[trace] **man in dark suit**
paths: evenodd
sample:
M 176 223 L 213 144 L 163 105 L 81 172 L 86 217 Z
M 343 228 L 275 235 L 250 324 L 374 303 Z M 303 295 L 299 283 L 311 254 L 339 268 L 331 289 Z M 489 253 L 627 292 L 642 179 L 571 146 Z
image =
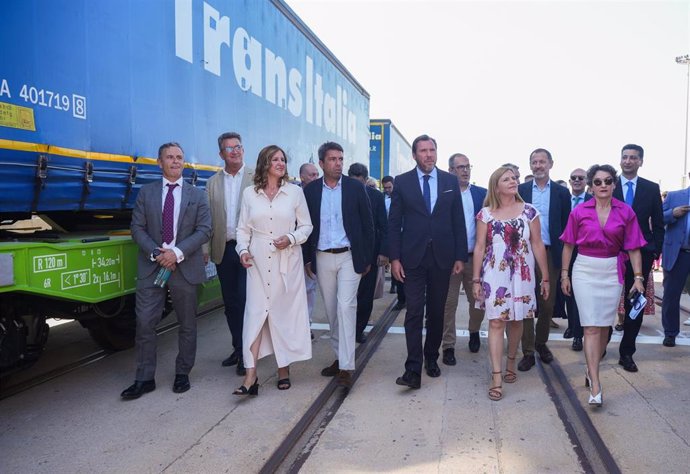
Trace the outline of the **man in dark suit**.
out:
M 663 246 L 665 233 L 660 188 L 657 184 L 638 176 L 638 170 L 643 164 L 644 152 L 643 148 L 634 144 L 628 144 L 623 147 L 621 153 L 621 165 L 622 173 L 617 182 L 613 196 L 631 206 L 635 212 L 644 237 L 647 243 L 641 250 L 642 262 L 642 275 L 634 275 L 630 260 L 626 264 L 626 269 L 624 287 L 627 296 L 636 278 L 642 280 L 645 287 L 653 262 L 658 256 Z M 632 357 L 637 348 L 635 342 L 641 326 L 643 318 L 642 311 L 634 320 L 628 316 L 631 308 L 629 298 L 624 298 L 625 317 L 623 326 L 624 330 L 619 349 L 619 363 L 626 371 L 637 372 L 638 368 Z
M 184 164 L 184 154 L 180 145 L 176 143 L 166 143 L 159 148 L 158 162 L 163 174 L 162 180 L 145 185 L 139 190 L 132 216 L 131 227 L 132 237 L 139 247 L 138 258 L 136 302 L 136 350 L 137 366 L 135 383 L 122 392 L 121 397 L 126 400 L 138 398 L 142 395 L 155 389 L 156 349 L 156 335 L 155 328 L 162 316 L 169 289 L 173 305 L 179 322 L 178 339 L 179 351 L 176 361 L 176 374 L 172 390 L 178 394 L 189 390 L 190 384 L 188 375 L 194 365 L 196 350 L 196 330 L 197 288 L 206 278 L 202 245 L 209 241 L 211 230 L 211 218 L 207 196 L 204 191 L 184 182 L 182 175 Z M 153 284 L 161 267 L 172 271 L 167 283 L 167 288 Z
M 550 171 L 553 166 L 552 154 L 546 149 L 540 148 L 533 151 L 530 155 L 530 168 L 534 177 L 533 181 L 520 184 L 518 188 L 518 192 L 525 202 L 532 204 L 540 212 L 541 236 L 547 251 L 548 257 L 549 275 L 560 275 L 562 247 L 560 236 L 566 227 L 571 207 L 570 194 L 568 190 L 550 179 Z M 537 298 L 537 309 L 536 338 L 534 319 L 528 318 L 524 320 L 522 342 L 523 357 L 518 366 L 519 371 L 528 371 L 535 363 L 535 349 L 539 354 L 542 362 L 549 364 L 553 359 L 553 355 L 546 345 L 548 338 L 555 301 L 557 291 L 550 291 L 547 301 Z M 537 266 L 536 271 L 536 282 L 543 281 L 541 272 Z M 557 280 L 552 283 L 551 288 L 556 288 L 560 285 Z
M 690 273 L 690 187 L 681 190 L 670 192 L 663 203 L 663 213 L 666 229 L 662 252 L 663 266 L 665 274 L 663 282 L 664 290 L 662 305 L 662 322 L 665 336 L 662 344 L 667 347 L 675 347 L 675 339 L 680 330 L 680 300 L 684 285 Z
M 395 279 L 395 278 L 391 273 L 391 286 L 390 293 L 397 294 L 397 302 L 393 309 L 397 310 L 402 310 L 406 305 L 406 298 L 403 283 Z M 387 175 L 382 178 L 382 182 L 384 193 L 384 200 L 386 212 L 386 216 L 387 220 L 390 210 L 391 198 L 394 187 L 394 177 Z
M 572 350 L 577 351 L 582 351 L 583 347 L 583 329 L 580 323 L 579 313 L 575 299 L 571 289 L 571 295 L 563 295 L 565 303 L 568 320 L 568 327 L 564 333 L 563 337 L 567 339 L 573 338 L 572 346 Z M 576 206 L 593 198 L 592 195 L 585 192 L 586 184 L 586 170 L 577 168 L 571 172 L 569 183 L 571 187 L 571 210 L 575 208 Z M 570 276 L 572 276 L 572 267 L 576 257 L 576 253 L 574 253 L 571 259 L 569 271 Z M 557 290 L 560 291 L 560 284 Z
M 389 255 L 393 277 L 404 283 L 407 300 L 407 311 L 405 319 L 406 346 L 408 354 L 403 375 L 396 380 L 396 384 L 418 389 L 421 385 L 421 373 L 423 361 L 429 377 L 439 377 L 441 372 L 437 362 L 443 329 L 443 309 L 447 297 L 450 274 L 460 274 L 468 256 L 463 208 L 457 178 L 436 168 L 437 154 L 436 141 L 427 135 L 422 135 L 413 140 L 412 151 L 417 167 L 396 177 L 389 216 Z M 422 334 L 426 305 L 426 341 L 422 345 Z
M 476 235 L 476 216 L 482 207 L 487 191 L 487 189 L 470 184 L 471 174 L 471 165 L 468 157 L 460 153 L 456 153 L 449 158 L 449 172 L 457 177 L 462 199 L 462 209 L 464 216 L 468 250 L 468 260 L 461 273 L 450 276 L 449 288 L 444 310 L 444 323 L 442 345 L 442 362 L 447 365 L 455 365 L 456 361 L 454 349 L 456 341 L 456 314 L 461 283 L 464 288 L 469 305 L 469 350 L 474 353 L 478 352 L 480 348 L 479 332 L 484 315 L 484 311 L 475 307 L 475 299 L 472 292 L 473 263 L 472 258 Z
M 383 193 L 369 186 L 365 186 L 371 207 L 375 234 L 371 264 L 371 271 L 362 277 L 358 287 L 357 298 L 356 341 L 361 344 L 367 340 L 364 331 L 371 315 L 379 267 L 387 264 L 386 250 L 387 240 L 387 217 Z M 348 176 L 359 181 L 365 185 L 368 178 L 368 169 L 363 163 L 353 163 L 348 170 Z
M 360 279 L 370 271 L 373 256 L 374 230 L 371 208 L 364 185 L 356 180 L 343 175 L 343 146 L 333 142 L 326 142 L 318 149 L 319 163 L 323 171 L 323 177 L 313 181 L 303 189 L 314 228 L 303 248 L 305 270 L 311 277 L 315 274 L 320 288 L 329 322 L 331 344 L 337 358 L 332 365 L 322 370 L 321 374 L 325 376 L 337 376 L 339 385 L 349 388 L 352 384 L 351 374 L 355 367 L 355 346 L 357 295 Z

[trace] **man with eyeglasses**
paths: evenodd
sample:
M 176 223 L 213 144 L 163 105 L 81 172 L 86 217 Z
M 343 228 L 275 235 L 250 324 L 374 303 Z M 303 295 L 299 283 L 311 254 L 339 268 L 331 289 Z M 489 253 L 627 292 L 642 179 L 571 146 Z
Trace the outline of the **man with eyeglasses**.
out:
M 564 333 L 563 337 L 567 339 L 573 338 L 572 346 L 572 350 L 577 351 L 582 351 L 583 347 L 583 329 L 580 323 L 579 313 L 575 299 L 572 293 L 564 296 L 568 321 L 568 327 Z M 569 181 L 571 189 L 571 210 L 586 201 L 590 200 L 593 196 L 585 192 L 586 186 L 586 170 L 577 168 L 571 172 Z M 577 249 L 575 249 L 569 270 L 569 276 L 572 272 L 572 264 L 575 260 Z M 559 285 L 558 291 L 561 291 Z
M 638 176 L 638 170 L 643 165 L 644 151 L 640 145 L 628 144 L 622 148 L 620 161 L 622 173 L 617 182 L 612 196 L 631 206 L 635 213 L 647 244 L 641 248 L 643 286 L 647 288 L 647 281 L 653 262 L 658 256 L 662 249 L 665 231 L 660 189 L 658 184 Z M 624 300 L 625 316 L 623 334 L 619 348 L 620 359 L 619 363 L 627 372 L 637 372 L 638 368 L 632 357 L 636 349 L 635 342 L 643 320 L 642 312 L 634 320 L 629 317 L 631 307 L 630 300 L 627 296 Z M 624 287 L 625 295 L 629 294 L 635 278 L 641 276 L 634 274 L 630 261 L 626 262 Z
M 235 249 L 236 243 L 236 232 L 241 204 L 243 190 L 253 184 L 254 170 L 245 166 L 243 161 L 244 151 L 240 134 L 233 132 L 225 132 L 218 137 L 219 155 L 224 162 L 224 167 L 208 180 L 206 188 L 209 196 L 213 226 L 213 230 L 210 245 L 210 259 L 216 266 L 225 307 L 226 320 L 231 333 L 233 349 L 229 357 L 222 361 L 222 366 L 227 367 L 236 365 L 236 373 L 242 376 L 246 375 L 242 357 L 242 335 L 246 293 L 246 269 L 241 265 L 239 257 Z
M 571 208 L 569 190 L 550 179 L 550 171 L 553 166 L 553 157 L 547 149 L 539 148 L 530 153 L 530 169 L 534 177 L 533 181 L 520 184 L 517 190 L 525 202 L 532 204 L 539 212 L 542 239 L 547 250 L 549 271 L 549 275 L 560 275 L 561 257 L 563 245 L 559 238 L 566 226 Z M 534 318 L 526 318 L 523 322 L 522 349 L 523 357 L 518 366 L 519 371 L 529 371 L 535 364 L 534 351 L 538 352 L 543 363 L 549 364 L 553 359 L 553 355 L 546 345 L 548 339 L 558 286 L 560 282 L 556 280 L 550 284 L 552 289 L 546 301 L 540 298 L 537 299 L 537 313 L 536 334 Z M 535 286 L 543 281 L 540 270 L 537 265 Z
M 461 273 L 450 275 L 449 287 L 444 309 L 444 320 L 442 346 L 442 360 L 445 365 L 456 365 L 456 361 L 454 349 L 456 341 L 456 313 L 461 283 L 464 288 L 469 305 L 469 350 L 474 353 L 478 352 L 480 348 L 479 330 L 484 316 L 484 311 L 475 307 L 475 301 L 472 290 L 473 263 L 472 258 L 476 235 L 476 221 L 475 217 L 480 211 L 487 193 L 487 189 L 470 184 L 471 172 L 471 165 L 468 157 L 460 153 L 455 153 L 449 159 L 449 172 L 457 177 L 461 193 L 462 209 L 464 214 L 468 248 L 468 260 Z
M 664 298 L 661 304 L 661 321 L 664 328 L 664 338 L 663 345 L 667 347 L 674 347 L 676 343 L 676 337 L 680 331 L 680 296 L 683 292 L 683 287 L 690 274 L 690 214 L 690 187 L 677 191 L 671 191 L 664 201 L 663 206 L 666 231 L 663 250 L 661 254 L 664 270 Z

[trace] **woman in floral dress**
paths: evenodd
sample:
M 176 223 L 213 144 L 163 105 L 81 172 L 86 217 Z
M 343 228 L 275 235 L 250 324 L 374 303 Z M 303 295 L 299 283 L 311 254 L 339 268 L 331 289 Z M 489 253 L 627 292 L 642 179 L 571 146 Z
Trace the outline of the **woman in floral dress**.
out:
M 512 169 L 507 167 L 500 167 L 490 177 L 487 196 L 482 209 L 477 216 L 477 230 L 474 256 L 473 294 L 489 321 L 489 334 L 488 343 L 492 369 L 490 386 L 488 396 L 495 401 L 502 399 L 502 381 L 513 383 L 517 380 L 516 367 L 516 351 L 521 338 L 524 318 L 533 318 L 536 309 L 535 288 L 535 258 L 543 276 L 540 286 L 542 296 L 546 299 L 549 293 L 549 279 L 545 247 L 541 238 L 538 211 L 519 196 L 517 179 Z M 508 326 L 508 352 L 505 374 L 502 378 L 503 335 Z

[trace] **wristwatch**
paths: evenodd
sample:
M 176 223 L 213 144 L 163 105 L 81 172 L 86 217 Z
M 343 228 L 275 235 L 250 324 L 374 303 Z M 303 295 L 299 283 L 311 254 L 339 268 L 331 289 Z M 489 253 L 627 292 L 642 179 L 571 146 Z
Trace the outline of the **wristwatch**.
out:
M 155 248 L 151 253 L 150 256 L 150 260 L 155 260 L 161 253 L 160 249 L 159 248 Z

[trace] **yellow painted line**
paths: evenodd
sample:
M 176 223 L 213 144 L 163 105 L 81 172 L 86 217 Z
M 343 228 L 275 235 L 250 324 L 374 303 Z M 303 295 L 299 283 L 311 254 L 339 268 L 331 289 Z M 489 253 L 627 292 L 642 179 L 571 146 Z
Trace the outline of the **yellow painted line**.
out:
M 157 165 L 157 159 L 148 157 L 139 157 L 135 160 L 132 156 L 87 151 L 35 143 L 0 139 L 0 148 L 19 151 L 52 154 L 72 158 L 102 161 L 106 161 L 138 164 Z M 201 170 L 214 171 L 221 169 L 221 167 L 209 165 L 192 163 L 185 163 L 186 168 Z

